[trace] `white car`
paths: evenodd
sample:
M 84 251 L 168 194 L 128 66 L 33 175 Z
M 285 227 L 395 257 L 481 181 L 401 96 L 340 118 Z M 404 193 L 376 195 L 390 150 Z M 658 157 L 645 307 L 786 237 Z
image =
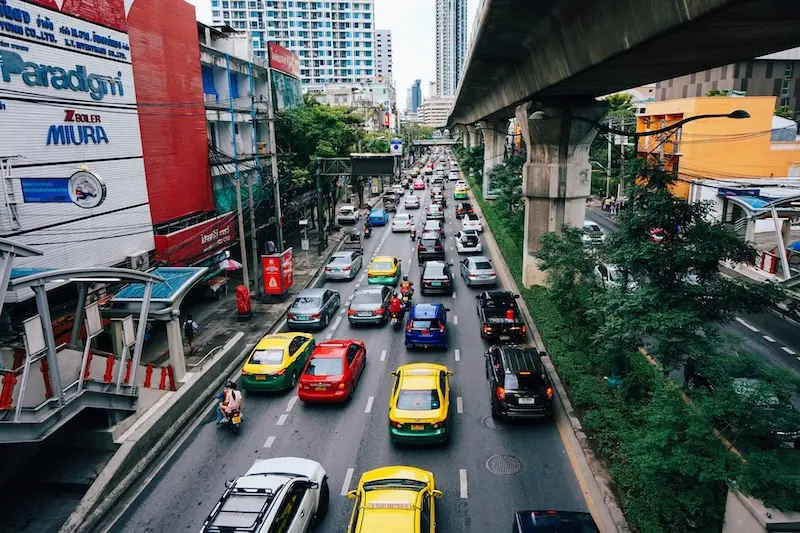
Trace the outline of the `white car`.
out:
M 479 232 L 483 231 L 482 223 L 478 215 L 473 213 L 468 213 L 463 216 L 461 220 L 462 224 L 462 229 L 467 230 L 471 229 Z
M 456 244 L 456 249 L 458 254 L 469 254 L 482 252 L 482 244 L 476 230 L 469 230 L 463 231 L 463 230 L 456 233 L 454 237 Z
M 604 244 L 606 239 L 606 235 L 598 224 L 594 222 L 586 220 L 584 221 L 581 238 L 584 245 L 589 246 L 598 246 Z
M 611 287 L 620 288 L 626 286 L 626 279 L 625 272 L 619 266 L 605 263 L 599 263 L 594 270 L 594 274 L 597 285 L 604 288 Z M 635 289 L 638 285 L 632 277 L 627 276 L 627 288 L 631 290 Z
M 404 205 L 406 209 L 418 209 L 420 206 L 420 198 L 415 195 L 411 194 L 404 197 Z
M 391 225 L 391 232 L 409 232 L 413 225 L 413 217 L 406 213 L 399 213 L 394 216 Z
M 458 171 L 451 168 L 451 170 L 449 176 L 449 181 L 457 181 L 461 179 L 460 174 Z
M 393 192 L 398 195 L 401 196 L 405 193 L 404 188 L 401 184 L 396 184 L 392 186 L 392 192 Z
M 203 524 L 202 531 L 252 531 L 263 532 L 280 530 L 293 532 L 310 531 L 312 525 L 318 525 L 328 513 L 330 496 L 326 472 L 318 462 L 308 459 L 292 457 L 257 460 L 245 474 L 225 483 L 227 488 Z M 292 513 L 287 513 L 286 509 L 292 509 Z
M 343 205 L 339 210 L 336 219 L 337 223 L 341 225 L 348 224 L 356 224 L 360 217 L 359 211 L 355 206 L 351 205 Z

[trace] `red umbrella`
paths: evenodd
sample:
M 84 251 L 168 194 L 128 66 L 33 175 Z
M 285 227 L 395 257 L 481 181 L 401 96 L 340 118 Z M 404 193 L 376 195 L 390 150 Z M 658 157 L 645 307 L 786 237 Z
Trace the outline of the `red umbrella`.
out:
M 218 267 L 226 271 L 233 271 L 238 270 L 242 268 L 242 264 L 232 259 L 228 258 L 218 263 Z

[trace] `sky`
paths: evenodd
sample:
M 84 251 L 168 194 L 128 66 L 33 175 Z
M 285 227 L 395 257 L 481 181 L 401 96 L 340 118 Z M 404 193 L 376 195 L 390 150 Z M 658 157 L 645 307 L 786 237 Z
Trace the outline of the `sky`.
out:
M 405 109 L 407 91 L 415 79 L 421 79 L 423 98 L 427 97 L 429 93 L 428 88 L 429 82 L 435 80 L 435 0 L 375 0 L 376 29 L 388 29 L 392 31 L 393 47 L 393 66 L 395 87 L 397 92 L 397 104 L 400 109 Z M 197 20 L 206 23 L 211 23 L 211 0 L 186 0 L 197 7 Z M 468 0 L 467 27 L 470 33 L 479 0 Z

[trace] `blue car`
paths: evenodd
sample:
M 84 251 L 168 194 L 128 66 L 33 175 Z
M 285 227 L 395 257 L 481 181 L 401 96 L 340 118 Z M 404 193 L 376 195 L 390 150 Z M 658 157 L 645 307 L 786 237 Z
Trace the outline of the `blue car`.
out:
M 374 226 L 382 226 L 386 225 L 389 221 L 389 216 L 388 212 L 384 209 L 373 209 L 370 213 L 368 219 L 370 224 Z
M 418 347 L 435 347 L 447 349 L 448 345 L 447 330 L 447 314 L 449 310 L 439 303 L 422 303 L 413 305 L 409 314 L 405 334 L 405 344 L 407 349 Z

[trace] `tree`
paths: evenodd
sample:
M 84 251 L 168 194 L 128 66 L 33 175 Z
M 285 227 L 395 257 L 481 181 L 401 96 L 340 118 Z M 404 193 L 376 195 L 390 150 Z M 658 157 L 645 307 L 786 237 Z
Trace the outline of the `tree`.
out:
M 729 90 L 712 89 L 707 92 L 705 96 L 710 97 L 726 97 L 730 94 Z
M 774 115 L 779 117 L 788 119 L 793 120 L 794 116 L 794 112 L 788 105 L 782 105 L 775 111 Z
M 606 117 L 614 128 L 629 131 L 635 131 L 635 115 L 633 101 L 633 96 L 627 93 L 614 93 L 602 99 L 610 104 Z M 590 147 L 590 160 L 600 162 L 603 166 L 608 166 L 608 149 L 609 137 L 605 134 L 597 134 Z M 621 168 L 622 151 L 618 145 L 612 145 L 612 154 L 611 169 Z M 631 157 L 635 157 L 634 150 L 627 150 L 626 161 L 626 169 L 632 168 L 627 162 Z M 601 189 L 604 195 L 606 187 L 605 178 L 603 176 Z M 626 170 L 625 183 L 631 183 L 631 177 Z M 612 183 L 619 183 L 618 175 L 616 179 L 612 179 Z M 615 187 L 611 186 L 612 195 L 616 193 Z
M 635 116 L 633 102 L 633 95 L 626 93 L 617 93 L 606 96 L 603 100 L 609 103 L 608 117 L 613 118 L 632 118 Z
M 521 157 L 515 156 L 507 159 L 493 168 L 489 177 L 492 188 L 497 196 L 498 211 L 510 233 L 515 239 L 521 241 L 524 237 L 524 212 L 522 200 L 522 166 L 525 160 Z

